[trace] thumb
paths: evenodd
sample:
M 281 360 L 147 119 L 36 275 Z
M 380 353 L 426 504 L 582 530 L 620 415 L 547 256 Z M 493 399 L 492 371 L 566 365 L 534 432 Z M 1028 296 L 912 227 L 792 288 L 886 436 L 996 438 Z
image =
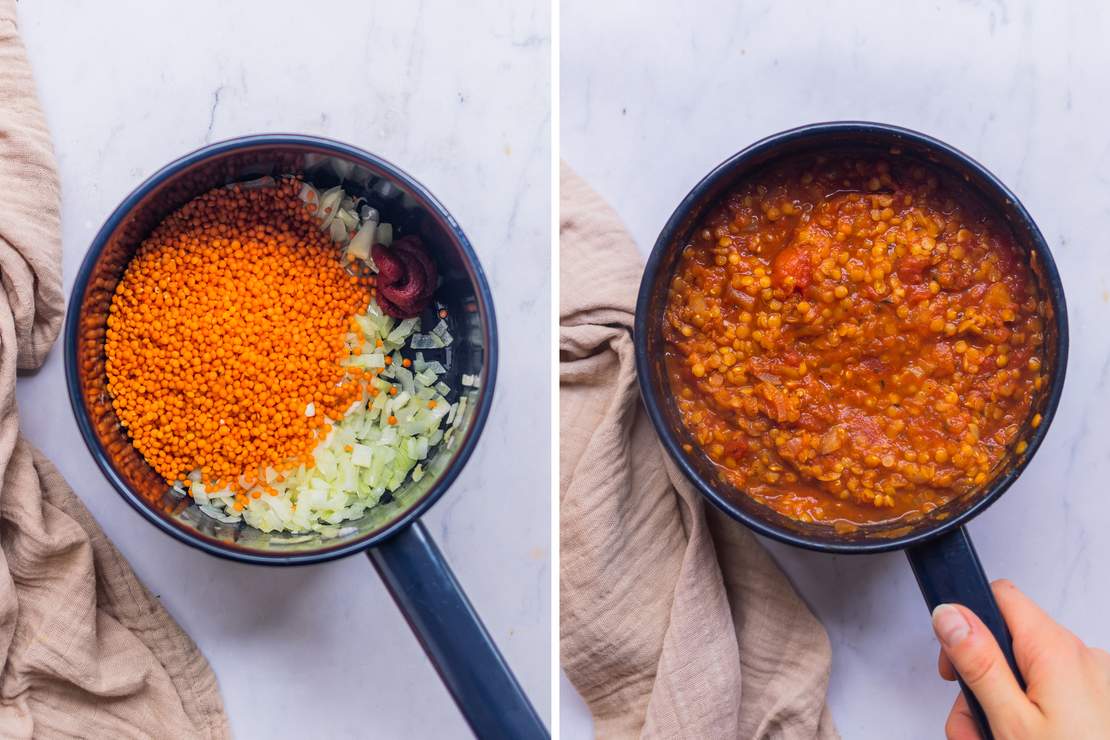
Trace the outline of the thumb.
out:
M 952 604 L 941 604 L 933 611 L 932 622 L 934 630 L 948 658 L 964 682 L 978 699 L 993 726 L 1006 714 L 1024 713 L 1032 707 L 1006 661 L 994 637 L 980 619 L 964 606 Z

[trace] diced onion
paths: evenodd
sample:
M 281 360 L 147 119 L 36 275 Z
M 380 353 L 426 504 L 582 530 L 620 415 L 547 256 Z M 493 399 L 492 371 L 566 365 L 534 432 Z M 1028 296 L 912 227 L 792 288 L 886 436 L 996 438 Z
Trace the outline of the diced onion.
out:
M 322 218 L 321 229 L 328 228 L 331 222 L 335 217 L 338 211 L 341 199 L 345 195 L 341 187 L 336 186 L 323 193 L 320 197 L 319 205 L 316 214 L 317 218 Z
M 420 353 L 410 369 L 403 366 L 401 349 L 412 346 L 419 335 L 440 338 L 437 334 L 420 335 L 418 318 L 398 322 L 383 313 L 374 301 L 365 313 L 353 317 L 358 328 L 348 335 L 348 346 L 366 345 L 375 351 L 348 357 L 343 364 L 380 369 L 380 373 L 367 383 L 377 394 L 367 393 L 338 420 L 327 420 L 326 435 L 313 450 L 314 466 L 299 466 L 280 477 L 272 468 L 265 471 L 265 485 L 278 495 L 249 496 L 241 512 L 234 511 L 236 496 L 231 490 L 209 491 L 202 485 L 200 471 L 195 471 L 182 483 L 205 514 L 230 525 L 242 521 L 265 532 L 313 533 L 332 538 L 344 531 L 336 525 L 360 517 L 386 494 L 398 491 L 408 480 L 419 481 L 426 475 L 423 465 L 439 444 L 450 444 L 467 402 L 465 397 L 452 405 L 446 397 L 452 388 L 438 379 L 447 370 L 438 362 L 426 362 Z M 314 403 L 304 409 L 307 416 L 316 414 Z M 274 542 L 294 542 L 295 537 Z M 398 387 L 396 396 L 386 392 Z
M 376 231 L 375 242 L 383 245 L 384 246 L 391 246 L 393 239 L 393 229 L 391 224 L 387 223 L 380 223 Z
M 370 259 L 370 252 L 372 245 L 373 238 L 377 225 L 377 221 L 369 221 L 362 226 L 351 240 L 346 252 L 352 257 L 366 261 Z
M 343 220 L 339 218 L 337 218 L 331 222 L 329 227 L 330 235 L 333 241 L 341 242 L 345 242 L 348 238 L 347 226 Z
M 356 466 L 361 467 L 370 467 L 373 456 L 373 448 L 363 444 L 353 444 L 352 448 L 351 463 Z
M 376 272 L 369 250 L 377 239 L 379 232 L 388 234 L 388 240 L 392 241 L 392 227 L 388 224 L 381 225 L 379 211 L 364 204 L 360 208 L 355 200 L 339 185 L 320 193 L 309 183 L 303 183 L 299 195 L 302 200 L 315 206 L 314 216 L 320 220 L 320 228 L 327 231 L 334 242 L 348 245 L 346 256 L 350 259 L 360 259 Z M 361 233 L 361 239 L 356 240 Z

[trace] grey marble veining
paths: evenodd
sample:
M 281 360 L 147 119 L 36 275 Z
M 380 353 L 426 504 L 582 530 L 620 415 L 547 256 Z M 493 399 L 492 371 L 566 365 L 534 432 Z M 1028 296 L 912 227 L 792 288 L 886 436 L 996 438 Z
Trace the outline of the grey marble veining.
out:
M 428 3 L 281 2 L 95 3 L 88 0 L 20 2 L 21 24 L 55 143 L 63 189 L 64 278 L 68 289 L 95 230 L 126 193 L 163 164 L 204 144 L 239 134 L 276 131 L 321 134 L 371 150 L 400 165 L 431 189 L 463 225 L 483 262 L 495 296 L 503 352 L 495 404 L 482 441 L 458 482 L 424 519 L 540 712 L 550 718 L 549 309 L 549 19 L 546 3 L 491 0 L 459 7 Z M 312 568 L 268 569 L 223 562 L 182 546 L 146 524 L 109 488 L 81 443 L 64 393 L 60 345 L 39 374 L 18 381 L 24 432 L 53 460 L 139 574 L 205 652 L 218 675 L 235 737 L 468 737 L 466 727 L 373 570 L 362 556 Z
M 1110 229 L 1109 45 L 1104 42 L 1110 8 L 1091 0 L 1063 4 L 1018 0 L 988 2 L 656 3 L 649 12 L 641 3 L 563 0 L 561 19 L 561 155 L 615 207 L 646 254 L 673 208 L 697 181 L 722 159 L 769 133 L 821 120 L 864 119 L 899 124 L 937 136 L 978 159 L 1012 188 L 1031 212 L 1050 243 L 1065 284 L 1070 316 L 1071 351 L 1064 397 L 1047 440 L 1020 480 L 970 527 L 988 576 L 1011 578 L 1058 619 L 1092 644 L 1110 649 L 1110 585 L 1102 570 L 1109 559 L 1110 473 L 1110 257 L 1105 242 Z M 936 648 L 925 607 L 903 555 L 835 557 L 769 546 L 828 629 L 835 653 L 829 703 L 844 738 L 919 738 L 939 736 L 956 690 L 936 677 Z M 564 682 L 563 737 L 585 737 L 590 733 L 588 715 Z

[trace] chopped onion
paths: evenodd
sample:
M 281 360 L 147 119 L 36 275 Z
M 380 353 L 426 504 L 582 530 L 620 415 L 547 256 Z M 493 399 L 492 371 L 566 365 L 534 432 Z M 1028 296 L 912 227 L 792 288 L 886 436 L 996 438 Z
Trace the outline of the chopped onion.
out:
M 393 239 L 393 229 L 390 223 L 381 223 L 379 211 L 364 203 L 360 205 L 338 185 L 320 193 L 308 183 L 303 183 L 299 196 L 304 202 L 316 205 L 314 215 L 321 220 L 320 229 L 326 229 L 334 242 L 348 245 L 343 257 L 346 261 L 361 260 L 373 271 L 378 272 L 371 256 L 371 248 L 376 242 L 389 246 Z
M 357 328 L 347 336 L 348 346 L 364 345 L 375 348 L 373 352 L 348 357 L 343 364 L 377 368 L 382 371 L 367 384 L 379 393 L 365 393 L 339 420 L 327 420 L 327 434 L 313 450 L 315 464 L 307 469 L 303 464 L 279 477 L 276 470 L 268 469 L 263 478 L 278 495 L 250 496 L 240 514 L 234 510 L 236 495 L 228 489 L 208 492 L 200 481 L 200 471 L 194 471 L 183 484 L 206 515 L 230 524 L 242 521 L 265 532 L 316 532 L 325 537 L 339 536 L 342 531 L 337 524 L 359 518 L 388 492 L 397 492 L 408 480 L 419 481 L 427 474 L 422 464 L 439 444 L 450 444 L 465 409 L 466 397 L 452 405 L 446 397 L 452 388 L 438 379 L 446 370 L 439 362 L 427 362 L 418 354 L 419 370 L 404 367 L 400 350 L 420 336 L 440 337 L 434 334 L 418 335 L 419 319 L 397 321 L 384 314 L 373 300 L 365 313 L 353 317 Z M 305 415 L 315 415 L 315 404 L 307 404 Z M 394 397 L 386 391 L 395 386 L 400 390 Z M 389 365 L 384 364 L 387 356 L 393 357 Z
M 345 242 L 348 238 L 347 226 L 341 218 L 336 218 L 331 223 L 329 227 L 330 235 L 333 240 L 339 242 Z
M 341 207 L 337 215 L 337 219 L 341 221 L 348 231 L 352 231 L 359 225 L 360 221 L 353 208 L 353 205 Z
M 302 186 L 299 196 L 301 200 L 307 203 L 317 203 L 319 200 L 319 193 L 313 186 L 306 182 Z
M 397 326 L 387 337 L 387 341 L 394 343 L 402 341 L 413 333 L 413 330 L 419 325 L 419 318 L 409 318 L 401 321 Z
M 365 467 L 369 467 L 373 458 L 373 448 L 363 444 L 353 444 L 352 451 L 351 461 L 354 466 Z
M 319 205 L 315 215 L 323 220 L 321 224 L 321 228 L 328 228 L 332 220 L 338 211 L 340 202 L 344 195 L 344 192 L 341 187 L 336 186 L 323 193 L 320 197 Z
M 393 240 L 393 232 L 392 225 L 388 223 L 380 223 L 376 230 L 375 243 L 379 243 L 387 247 L 391 245 Z
M 365 222 L 352 239 L 347 250 L 347 254 L 355 258 L 369 262 L 373 238 L 378 224 L 377 220 Z

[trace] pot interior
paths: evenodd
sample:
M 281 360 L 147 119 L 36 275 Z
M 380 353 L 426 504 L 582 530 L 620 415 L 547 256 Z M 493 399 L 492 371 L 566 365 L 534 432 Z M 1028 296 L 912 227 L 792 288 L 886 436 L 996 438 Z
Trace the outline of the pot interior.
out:
M 280 141 L 260 141 L 256 138 L 215 145 L 176 162 L 147 181 L 116 210 L 97 237 L 77 279 L 71 302 L 67 340 L 71 392 L 78 421 L 92 453 L 115 487 L 152 519 L 189 543 L 225 553 L 286 560 L 344 548 L 358 541 L 367 541 L 431 503 L 462 464 L 484 419 L 492 390 L 493 314 L 484 277 L 458 225 L 415 183 L 380 160 L 339 145 L 277 137 Z M 448 371 L 442 378 L 452 389 L 449 401 L 467 396 L 466 410 L 452 440 L 440 442 L 423 463 L 427 474 L 418 482 L 408 481 L 386 502 L 370 508 L 361 519 L 341 523 L 326 534 L 265 533 L 242 523 L 226 524 L 207 516 L 187 497 L 178 497 L 132 446 L 115 413 L 106 386 L 104 341 L 108 311 L 114 291 L 138 245 L 164 217 L 195 197 L 217 186 L 295 174 L 321 189 L 340 184 L 354 197 L 363 197 L 381 213 L 382 220 L 394 224 L 395 235 L 418 234 L 437 262 L 442 281 L 435 295 L 436 305 L 422 316 L 422 331 L 429 331 L 439 320 L 435 309 L 445 306 L 452 343 L 444 349 L 423 351 L 427 360 L 438 360 Z M 476 386 L 461 386 L 463 374 L 477 376 Z

